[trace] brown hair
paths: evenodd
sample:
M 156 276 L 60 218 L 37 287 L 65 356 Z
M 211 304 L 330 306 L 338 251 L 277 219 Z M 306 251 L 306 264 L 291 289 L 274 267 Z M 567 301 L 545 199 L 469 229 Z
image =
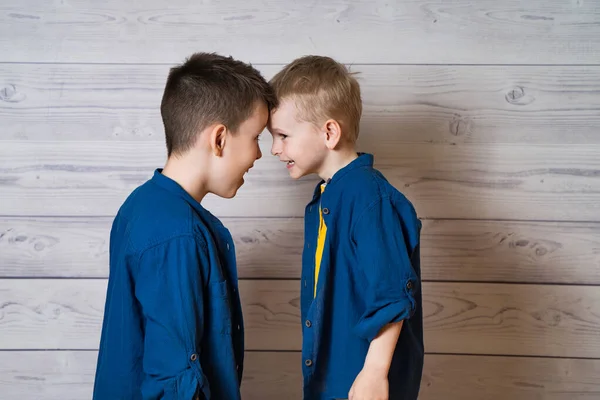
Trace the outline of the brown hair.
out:
M 347 133 L 346 139 L 354 143 L 358 137 L 360 120 L 362 112 L 362 105 L 360 89 L 358 82 L 353 75 L 346 67 L 329 57 L 319 56 L 306 56 L 295 60 L 286 66 L 271 79 L 270 83 L 274 90 L 279 102 L 290 97 L 296 104 L 300 112 L 300 118 L 314 124 L 318 124 L 329 118 L 336 119 L 341 126 L 343 131 Z
M 234 133 L 244 121 L 250 117 L 255 110 L 257 102 L 265 102 L 269 111 L 277 105 L 277 100 L 272 89 L 259 72 L 249 64 L 213 53 L 195 53 L 182 64 L 171 69 L 167 79 L 161 104 L 161 114 L 164 125 L 168 155 L 183 153 L 194 144 L 198 133 L 214 123 L 221 123 Z

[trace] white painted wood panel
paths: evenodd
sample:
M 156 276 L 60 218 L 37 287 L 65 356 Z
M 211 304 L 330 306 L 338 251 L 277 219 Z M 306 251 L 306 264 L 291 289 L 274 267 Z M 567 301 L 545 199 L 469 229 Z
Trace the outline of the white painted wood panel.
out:
M 423 287 L 423 301 L 426 351 L 430 353 L 463 354 L 481 354 L 600 358 L 600 290 L 592 286 L 496 284 L 449 282 L 424 282 Z M 101 279 L 0 279 L 0 350 L 14 349 L 98 349 L 107 280 Z M 246 332 L 246 350 L 301 350 L 301 326 L 299 304 L 299 280 L 241 280 L 240 285 Z
M 351 65 L 361 83 L 364 107 L 360 142 L 383 141 L 396 147 L 406 142 L 439 143 L 600 144 L 600 67 L 459 66 Z M 159 108 L 169 65 L 16 64 L 0 63 L 0 118 L 3 122 L 0 140 L 149 141 L 165 142 Z M 260 65 L 260 70 L 268 80 L 282 66 Z
M 376 165 L 397 188 L 413 201 L 421 218 L 509 219 L 567 221 L 600 221 L 600 145 L 538 145 L 526 146 L 508 145 L 392 144 L 376 140 L 361 147 L 376 154 Z M 4 215 L 44 215 L 113 216 L 132 190 L 151 176 L 154 168 L 163 166 L 165 156 L 164 144 L 157 142 L 48 142 L 4 141 L 0 147 L 0 189 L 3 195 L 1 209 Z M 261 144 L 265 157 L 257 161 L 235 199 L 225 200 L 210 195 L 203 203 L 219 217 L 301 217 L 317 182 L 315 176 L 293 182 L 281 162 L 268 154 L 271 140 L 267 137 Z M 274 200 L 279 207 L 272 207 Z
M 456 281 L 600 284 L 600 223 L 489 221 L 467 220 L 424 220 L 422 236 L 422 276 L 424 280 Z M 112 219 L 105 217 L 84 218 L 68 217 L 27 218 L 15 217 L 0 217 L 0 277 L 108 277 L 109 236 Z M 303 243 L 303 218 L 226 218 L 222 221 L 230 230 L 234 239 L 238 261 L 238 273 L 241 278 L 299 278 Z
M 3 50 L 0 61 L 69 62 L 118 62 L 173 63 L 197 50 L 216 51 L 257 63 L 282 63 L 307 53 L 331 55 L 345 62 L 391 63 L 548 64 L 591 64 L 600 62 L 600 31 L 596 1 L 529 0 L 482 1 L 455 0 L 451 2 L 401 1 L 377 2 L 362 0 L 305 3 L 288 0 L 238 0 L 226 2 L 191 2 L 183 0 L 154 0 L 149 3 L 83 0 L 59 3 L 34 0 L 3 0 L 0 24 L 0 46 Z
M 303 54 L 331 55 L 360 73 L 364 104 L 360 149 L 376 153 L 376 165 L 413 201 L 424 220 L 423 269 L 424 285 L 427 352 L 476 354 L 427 354 L 421 398 L 457 400 L 590 400 L 600 397 L 600 290 L 600 267 L 600 18 L 598 1 L 453 0 L 448 2 L 340 0 L 304 4 L 288 0 L 201 2 L 154 0 L 150 2 L 4 0 L 0 8 L 0 276 L 29 279 L 0 279 L 0 398 L 5 399 L 81 399 L 90 397 L 106 287 L 109 224 L 126 195 L 163 163 L 165 155 L 159 104 L 168 69 L 195 51 L 218 51 L 252 63 L 270 78 L 282 65 Z M 317 180 L 290 181 L 284 168 L 269 153 L 269 133 L 261 145 L 265 154 L 234 201 L 207 199 L 205 205 L 230 225 L 238 252 L 242 289 L 248 349 L 243 392 L 244 399 L 300 399 L 300 338 L 298 286 L 303 210 Z
M 596 360 L 446 355 L 426 355 L 420 398 L 426 400 L 507 400 L 530 400 L 534 399 L 555 400 L 596 400 L 600 392 L 600 385 L 597 378 L 600 373 L 600 361 Z M 79 400 L 91 397 L 97 356 L 97 351 L 54 351 L 50 352 L 30 351 L 0 352 L 0 389 L 4 400 L 34 399 L 39 400 Z M 299 352 L 247 352 L 245 358 L 244 378 L 242 384 L 242 395 L 244 399 L 268 400 L 274 399 L 301 400 L 301 356 Z

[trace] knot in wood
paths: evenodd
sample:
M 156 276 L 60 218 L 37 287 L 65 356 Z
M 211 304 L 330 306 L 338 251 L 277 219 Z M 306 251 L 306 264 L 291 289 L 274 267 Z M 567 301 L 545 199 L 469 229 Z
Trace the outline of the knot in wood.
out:
M 0 90 L 0 99 L 3 101 L 11 101 L 15 95 L 17 91 L 15 85 L 11 84 L 8 84 L 3 86 Z
M 507 95 L 506 93 L 506 100 L 510 103 L 517 103 L 519 99 L 523 98 L 525 94 L 524 88 L 519 86 L 518 86 L 508 91 Z
M 472 122 L 470 117 L 466 117 L 459 115 L 455 115 L 450 123 L 450 134 L 457 137 L 461 136 L 470 135 L 471 131 L 471 124 Z
M 506 101 L 511 104 L 519 106 L 525 106 L 530 104 L 535 101 L 535 97 L 530 93 L 526 92 L 524 88 L 520 86 L 516 86 L 508 91 L 505 96 Z

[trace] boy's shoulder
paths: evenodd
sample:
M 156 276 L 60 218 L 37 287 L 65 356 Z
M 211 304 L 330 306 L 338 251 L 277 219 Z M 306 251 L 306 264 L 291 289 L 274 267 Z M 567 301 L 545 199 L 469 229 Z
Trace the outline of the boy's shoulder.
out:
M 416 212 L 412 203 L 404 194 L 391 184 L 381 171 L 371 166 L 366 166 L 352 170 L 345 178 L 342 187 L 342 193 L 340 197 L 346 203 L 360 213 L 361 209 L 365 210 L 382 201 L 388 201 L 404 216 L 414 216 L 416 219 Z
M 348 184 L 343 185 L 345 192 L 342 198 L 346 208 L 342 214 L 350 216 L 350 234 L 356 238 L 354 235 L 370 235 L 380 231 L 385 228 L 388 233 L 392 230 L 401 230 L 406 237 L 408 247 L 414 248 L 418 242 L 422 224 L 412 203 L 402 192 L 395 188 L 379 170 L 369 166 L 352 171 L 347 177 Z
M 189 203 L 184 198 L 162 188 L 149 180 L 134 190 L 121 206 L 115 220 L 123 226 L 122 232 L 127 236 L 123 239 L 128 240 L 134 252 L 141 252 L 150 247 L 165 243 L 172 239 L 183 236 L 193 236 L 198 238 L 204 223 Z

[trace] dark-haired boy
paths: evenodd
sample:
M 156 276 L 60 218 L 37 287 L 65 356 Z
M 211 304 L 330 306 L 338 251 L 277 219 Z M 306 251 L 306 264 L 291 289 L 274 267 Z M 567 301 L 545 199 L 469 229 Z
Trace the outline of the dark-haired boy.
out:
M 164 169 L 157 169 L 151 179 L 133 191 L 121 207 L 113 223 L 110 238 L 110 271 L 93 398 L 97 400 L 170 399 L 239 399 L 244 349 L 243 323 L 237 281 L 236 257 L 231 235 L 221 222 L 200 204 L 208 192 L 224 198 L 232 198 L 243 183 L 243 176 L 261 156 L 257 138 L 266 126 L 269 113 L 276 101 L 270 86 L 255 68 L 231 58 L 207 53 L 198 53 L 170 71 L 161 104 L 161 113 L 165 130 L 168 158 Z

